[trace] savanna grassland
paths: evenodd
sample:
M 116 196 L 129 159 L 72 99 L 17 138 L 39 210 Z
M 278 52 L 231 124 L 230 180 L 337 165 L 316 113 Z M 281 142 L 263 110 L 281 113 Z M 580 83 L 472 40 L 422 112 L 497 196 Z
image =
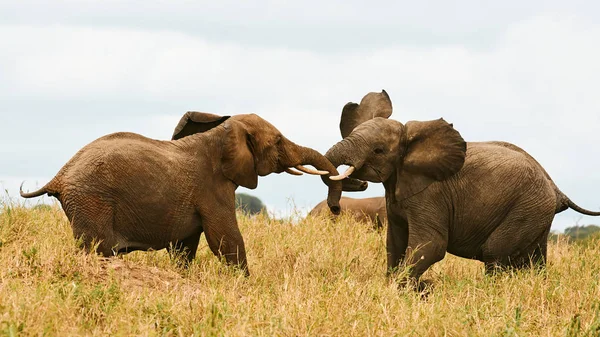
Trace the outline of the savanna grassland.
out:
M 435 285 L 426 297 L 409 289 L 398 289 L 394 282 L 385 278 L 385 234 L 345 219 L 337 223 L 321 218 L 306 219 L 292 224 L 262 217 L 238 217 L 247 246 L 251 277 L 245 278 L 240 272 L 219 263 L 202 240 L 196 259 L 188 269 L 182 268 L 163 251 L 135 253 L 108 259 L 86 254 L 77 247 L 68 222 L 59 206 L 30 208 L 6 203 L 0 210 L 0 335 L 104 335 L 119 336 L 140 335 L 193 336 L 476 336 L 600 336 L 600 240 L 591 240 L 584 244 L 572 244 L 559 240 L 549 246 L 549 263 L 545 272 L 526 271 L 484 276 L 482 263 L 448 256 L 424 275 Z

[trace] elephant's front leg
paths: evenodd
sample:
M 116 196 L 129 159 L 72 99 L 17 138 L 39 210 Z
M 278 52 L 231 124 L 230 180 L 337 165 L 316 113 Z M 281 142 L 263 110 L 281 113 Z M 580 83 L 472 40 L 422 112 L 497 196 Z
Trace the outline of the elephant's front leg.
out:
M 249 276 L 249 271 L 247 263 L 244 241 L 238 226 L 234 210 L 221 210 L 218 215 L 206 216 L 202 217 L 203 228 L 209 247 L 216 256 L 225 258 L 226 262 L 229 264 L 235 265 L 244 270 L 246 276 Z
M 198 228 L 198 231 L 186 238 L 175 243 L 167 248 L 170 255 L 173 256 L 178 256 L 183 258 L 187 265 L 192 262 L 196 255 L 197 250 L 202 230 Z M 200 227 L 200 225 L 197 226 Z
M 409 231 L 408 246 L 406 250 L 405 264 L 409 267 L 409 278 L 419 285 L 419 279 L 424 272 L 433 264 L 443 259 L 446 253 L 448 239 L 447 230 L 444 226 L 435 227 L 423 225 L 410 224 L 409 225 Z
M 389 219 L 388 223 L 386 244 L 387 254 L 387 275 L 389 276 L 395 272 L 403 261 L 408 244 L 408 225 L 405 219 L 392 215 L 388 215 Z

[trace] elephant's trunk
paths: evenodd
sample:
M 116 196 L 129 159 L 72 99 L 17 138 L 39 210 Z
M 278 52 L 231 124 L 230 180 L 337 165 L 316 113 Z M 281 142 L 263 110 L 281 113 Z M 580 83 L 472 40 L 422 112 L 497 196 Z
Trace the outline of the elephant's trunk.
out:
M 287 167 L 294 167 L 298 165 L 313 165 L 317 170 L 321 170 L 329 172 L 329 174 L 321 175 L 329 188 L 327 202 L 330 209 L 334 214 L 339 214 L 340 210 L 339 199 L 340 201 L 342 190 L 342 182 L 330 180 L 328 177 L 338 175 L 338 172 L 335 166 L 321 154 L 315 150 L 295 144 L 288 140 L 285 140 L 290 142 L 291 144 L 288 148 L 295 149 L 287 153 L 287 160 L 282 164 Z
M 364 146 L 363 141 L 349 137 L 348 137 L 332 146 L 326 153 L 325 156 L 336 168 L 340 165 L 354 166 L 357 170 L 361 168 L 364 162 L 363 158 L 367 157 L 361 153 Z
M 325 154 L 325 158 L 330 161 L 332 165 L 336 168 L 340 165 L 349 163 L 347 154 L 351 153 L 351 144 L 348 144 L 348 140 L 346 139 L 341 141 L 336 144 Z M 368 186 L 367 182 L 352 178 L 346 178 L 342 180 L 342 189 L 345 191 L 364 191 Z M 328 177 L 322 176 L 323 182 L 329 186 L 332 180 Z M 339 200 L 339 199 L 335 201 L 339 204 Z M 338 197 L 341 198 L 341 193 Z M 331 192 L 329 195 L 331 196 Z M 334 212 L 332 208 L 332 212 Z
M 326 152 L 325 156 L 336 168 L 341 165 L 347 163 L 348 159 L 348 151 L 350 151 L 348 141 L 346 140 L 342 140 L 334 145 Z

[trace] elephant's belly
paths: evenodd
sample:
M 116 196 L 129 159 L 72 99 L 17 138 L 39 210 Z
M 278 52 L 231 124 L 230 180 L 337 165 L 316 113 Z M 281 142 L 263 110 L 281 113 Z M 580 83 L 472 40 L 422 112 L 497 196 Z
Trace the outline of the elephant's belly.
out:
M 482 226 L 468 231 L 460 231 L 458 232 L 450 231 L 447 249 L 448 253 L 464 258 L 480 260 L 482 255 L 482 246 L 484 245 L 493 229 Z
M 134 250 L 145 250 L 152 249 L 157 250 L 167 248 L 172 244 L 194 235 L 197 235 L 201 230 L 201 224 L 200 217 L 194 213 L 186 212 L 188 214 L 180 214 L 175 217 L 169 217 L 157 215 L 149 217 L 144 217 L 132 222 L 123 221 L 120 225 L 116 226 L 114 233 L 119 247 L 127 247 Z
M 481 260 L 482 250 L 481 245 L 475 246 L 470 246 L 461 245 L 463 246 L 455 245 L 448 245 L 447 252 L 453 255 L 464 258 L 471 259 Z

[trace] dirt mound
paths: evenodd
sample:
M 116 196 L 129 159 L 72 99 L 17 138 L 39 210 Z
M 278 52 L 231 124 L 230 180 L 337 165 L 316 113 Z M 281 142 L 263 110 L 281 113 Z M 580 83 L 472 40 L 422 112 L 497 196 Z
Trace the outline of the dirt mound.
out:
M 101 268 L 99 277 L 105 279 L 115 278 L 125 287 L 130 289 L 135 288 L 148 288 L 166 290 L 177 286 L 178 287 L 187 282 L 183 282 L 183 277 L 178 273 L 172 270 L 167 270 L 153 266 L 141 265 L 137 263 L 117 258 L 109 258 L 101 260 Z

